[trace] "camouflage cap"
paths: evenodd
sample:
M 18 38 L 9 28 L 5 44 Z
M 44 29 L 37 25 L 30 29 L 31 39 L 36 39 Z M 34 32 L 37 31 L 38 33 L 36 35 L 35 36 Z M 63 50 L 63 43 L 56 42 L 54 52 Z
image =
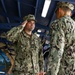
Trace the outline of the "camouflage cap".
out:
M 58 2 L 57 5 L 56 9 L 60 7 L 67 7 L 71 10 L 72 10 L 74 9 L 74 5 L 68 2 Z
M 26 16 L 22 19 L 24 20 L 31 21 L 32 20 L 36 22 L 35 17 L 34 15 L 30 14 Z

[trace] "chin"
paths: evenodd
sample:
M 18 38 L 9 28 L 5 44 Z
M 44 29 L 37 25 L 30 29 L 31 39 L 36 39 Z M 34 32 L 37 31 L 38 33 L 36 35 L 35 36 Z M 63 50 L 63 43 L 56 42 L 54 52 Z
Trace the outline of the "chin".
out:
M 34 28 L 30 29 L 33 30 L 34 30 Z
M 30 31 L 33 31 L 35 29 L 30 29 Z

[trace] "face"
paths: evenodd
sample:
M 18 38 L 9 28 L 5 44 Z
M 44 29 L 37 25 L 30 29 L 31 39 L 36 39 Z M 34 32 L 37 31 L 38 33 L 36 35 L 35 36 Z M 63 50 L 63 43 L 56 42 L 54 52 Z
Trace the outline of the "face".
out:
M 35 27 L 35 21 L 28 21 L 26 24 L 25 29 L 29 31 L 33 31 Z

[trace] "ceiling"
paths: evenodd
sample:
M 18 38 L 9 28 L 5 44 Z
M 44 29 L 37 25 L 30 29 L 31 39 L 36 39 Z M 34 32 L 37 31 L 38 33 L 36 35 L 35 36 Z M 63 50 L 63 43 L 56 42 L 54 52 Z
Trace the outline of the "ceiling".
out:
M 54 13 L 56 6 L 57 2 L 60 1 L 67 1 L 72 3 L 75 4 L 75 0 L 51 0 L 51 4 L 50 4 L 48 12 L 45 18 L 41 16 L 41 15 L 43 8 L 45 0 L 0 0 L 0 33 L 6 32 L 7 31 L 11 29 L 12 27 L 20 25 L 23 21 L 23 17 L 29 14 L 31 14 L 35 15 L 37 21 L 35 30 L 33 31 L 35 32 L 39 29 L 43 30 L 41 31 L 43 32 L 36 32 L 41 35 L 41 38 L 43 38 L 47 36 L 48 35 L 49 36 L 48 32 L 49 28 L 51 22 L 56 19 L 55 15 L 55 11 Z M 73 12 L 73 16 L 71 17 L 75 17 L 75 9 Z

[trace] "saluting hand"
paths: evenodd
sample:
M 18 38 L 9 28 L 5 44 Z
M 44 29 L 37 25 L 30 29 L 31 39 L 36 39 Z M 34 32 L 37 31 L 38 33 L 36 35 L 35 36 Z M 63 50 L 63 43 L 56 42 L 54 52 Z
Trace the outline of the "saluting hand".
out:
M 24 28 L 27 22 L 27 20 L 23 22 L 22 21 L 22 25 Z

